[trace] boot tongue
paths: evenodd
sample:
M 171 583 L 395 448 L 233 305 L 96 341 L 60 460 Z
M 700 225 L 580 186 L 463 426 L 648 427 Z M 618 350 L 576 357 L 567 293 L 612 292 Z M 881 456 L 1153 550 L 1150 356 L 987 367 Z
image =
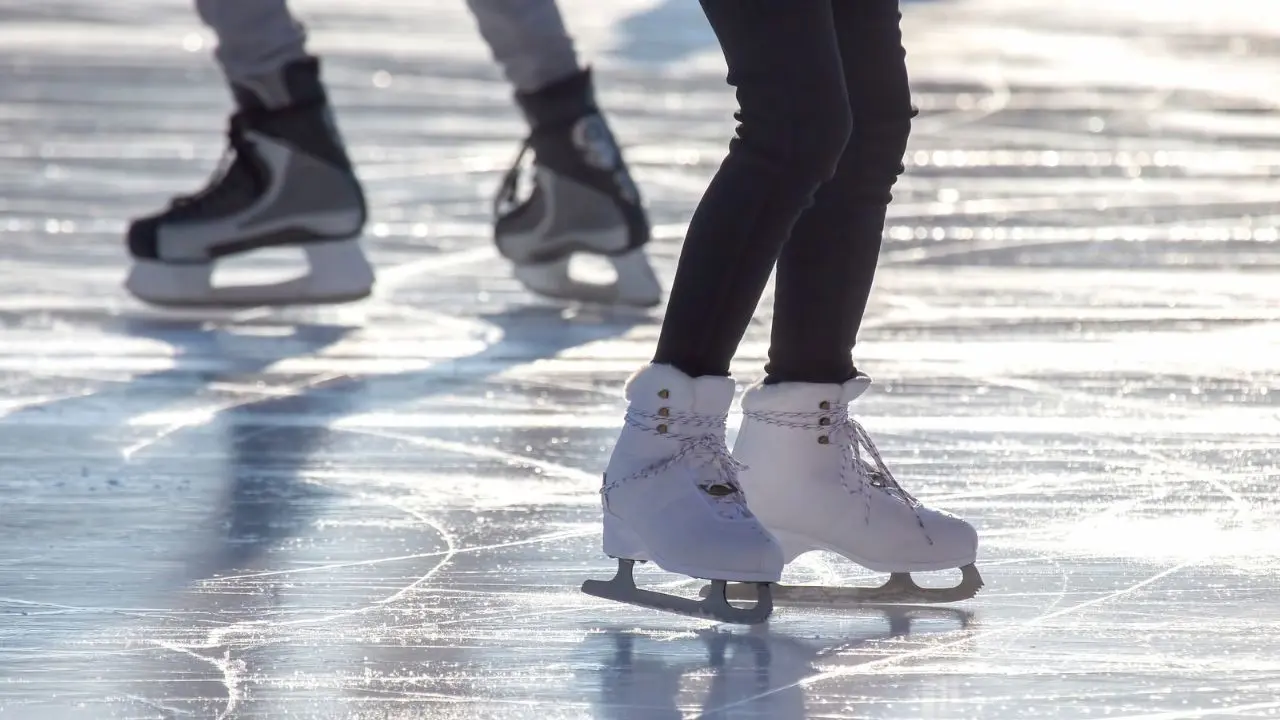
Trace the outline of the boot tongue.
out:
M 515 98 L 529 125 L 535 134 L 544 129 L 567 126 L 586 116 L 598 114 L 599 110 L 595 97 L 590 69 L 585 69 L 532 93 L 517 93 Z
M 239 80 L 231 85 L 232 94 L 239 109 L 248 113 L 261 112 L 279 109 L 291 105 L 291 99 L 282 83 L 275 77 L 265 75 Z
M 289 63 L 277 71 L 235 79 L 231 84 L 231 91 L 238 107 L 242 110 L 250 113 L 277 110 L 293 106 L 319 104 L 326 101 L 323 85 L 320 80 L 319 59 L 311 57 Z

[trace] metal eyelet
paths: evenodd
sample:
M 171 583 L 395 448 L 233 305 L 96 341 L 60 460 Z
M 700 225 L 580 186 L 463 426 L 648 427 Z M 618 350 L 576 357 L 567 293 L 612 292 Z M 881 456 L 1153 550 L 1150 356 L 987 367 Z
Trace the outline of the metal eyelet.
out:
M 829 426 L 831 423 L 831 419 L 827 417 L 822 417 L 819 421 L 819 425 L 824 426 Z
M 657 433 L 666 433 L 668 430 L 668 426 L 665 424 L 660 424 L 656 427 Z
M 667 399 L 670 397 L 670 393 L 668 389 L 661 389 L 657 394 L 659 398 L 663 399 Z
M 831 406 L 829 401 L 824 400 L 819 403 L 819 408 L 822 410 L 829 410 Z
M 669 417 L 670 411 L 668 407 L 663 407 L 659 409 L 657 414 L 662 417 Z
M 818 438 L 818 443 L 825 445 L 830 443 L 830 437 L 823 435 Z

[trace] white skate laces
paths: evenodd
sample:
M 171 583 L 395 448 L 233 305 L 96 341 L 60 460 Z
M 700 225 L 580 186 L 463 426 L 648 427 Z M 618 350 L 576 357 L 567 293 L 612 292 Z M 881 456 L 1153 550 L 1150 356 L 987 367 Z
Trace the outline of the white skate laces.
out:
M 607 478 L 601 491 L 607 501 L 609 491 L 624 483 L 658 475 L 687 460 L 693 465 L 714 468 L 714 476 L 698 472 L 696 483 L 721 517 L 728 519 L 744 519 L 753 517 L 738 479 L 738 473 L 746 467 L 733 457 L 724 440 L 727 414 L 709 415 L 675 412 L 662 408 L 656 413 L 649 413 L 632 407 L 627 410 L 624 421 L 627 426 L 650 435 L 677 442 L 681 445 L 675 453 L 628 475 L 618 478 Z M 676 433 L 671 430 L 672 425 L 684 428 L 705 428 L 707 432 L 695 435 Z
M 842 480 L 846 480 L 845 475 L 846 471 L 854 473 L 862 480 L 859 484 L 862 488 L 875 488 L 898 498 L 912 507 L 917 507 L 922 504 L 901 486 L 884 461 L 866 429 L 851 416 L 846 407 L 835 412 L 830 426 L 834 428 L 831 435 L 839 435 L 838 439 L 843 442 L 842 451 L 846 460 L 842 469 Z M 864 448 L 872 461 L 869 463 L 862 453 Z M 827 435 L 826 443 L 832 442 Z M 824 439 L 820 438 L 818 442 L 822 443 Z
M 786 412 L 744 411 L 750 418 L 780 427 L 816 432 L 815 442 L 824 445 L 838 443 L 843 457 L 840 473 L 840 481 L 851 494 L 864 498 L 864 522 L 869 522 L 871 513 L 870 492 L 881 492 L 900 501 L 914 509 L 920 508 L 923 504 L 904 489 L 892 474 L 866 429 L 850 415 L 848 405 L 833 409 L 831 401 L 823 400 L 816 411 Z M 923 530 L 924 524 L 917 514 L 917 518 Z

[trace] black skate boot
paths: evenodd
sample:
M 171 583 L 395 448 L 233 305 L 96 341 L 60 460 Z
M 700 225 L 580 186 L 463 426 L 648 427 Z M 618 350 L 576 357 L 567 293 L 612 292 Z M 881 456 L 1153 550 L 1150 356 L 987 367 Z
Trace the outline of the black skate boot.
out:
M 503 182 L 495 202 L 495 238 L 500 253 L 515 264 L 515 277 L 533 292 L 558 299 L 651 307 L 660 301 L 661 289 L 642 248 L 650 240 L 650 227 L 641 198 L 619 148 L 595 100 L 590 70 L 585 70 L 535 93 L 515 95 L 532 131 Z M 576 252 L 606 257 L 616 270 L 616 282 L 605 285 L 572 280 L 568 263 Z M 533 188 L 526 200 L 518 201 L 517 195 L 524 154 L 533 150 Z
M 316 58 L 309 58 L 286 65 L 281 71 L 231 86 L 239 110 L 230 118 L 229 145 L 221 166 L 206 188 L 195 194 L 177 197 L 160 213 L 133 221 L 128 233 L 128 246 L 135 263 L 125 287 L 140 300 L 162 306 L 239 307 L 344 302 L 368 296 L 375 277 L 357 241 L 368 215 L 362 190 L 333 121 Z M 213 287 L 212 274 L 216 259 L 272 246 L 295 245 L 305 250 L 310 270 L 309 274 L 277 284 Z

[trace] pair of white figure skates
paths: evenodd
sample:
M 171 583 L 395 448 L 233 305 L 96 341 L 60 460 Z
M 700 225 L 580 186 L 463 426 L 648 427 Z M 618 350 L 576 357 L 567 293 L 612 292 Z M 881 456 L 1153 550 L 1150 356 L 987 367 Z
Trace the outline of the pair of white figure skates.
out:
M 276 73 L 231 85 L 237 108 L 230 122 L 227 151 L 221 169 L 202 192 L 177 197 L 162 211 L 133 221 L 128 232 L 128 247 L 134 262 L 125 287 L 137 298 L 158 306 L 232 308 L 340 303 L 363 299 L 374 290 L 375 273 L 358 241 L 368 218 L 364 193 L 334 122 L 316 57 L 289 64 Z M 651 235 L 646 213 L 617 143 L 597 105 L 589 71 L 583 71 L 538 92 L 515 96 L 532 130 L 495 201 L 494 237 L 500 254 L 513 264 L 515 277 L 531 291 L 553 299 L 650 307 L 661 301 L 661 288 L 643 249 Z M 303 249 L 310 271 L 284 282 L 219 286 L 213 279 L 217 261 L 275 245 Z M 577 252 L 602 256 L 614 266 L 616 278 L 611 284 L 576 281 L 570 274 L 570 260 Z M 534 153 L 532 189 L 523 200 L 517 194 L 523 159 L 529 149 Z
M 604 552 L 620 562 L 612 581 L 587 580 L 581 590 L 602 598 L 731 623 L 756 624 L 769 618 L 774 603 L 828 606 L 852 604 L 956 602 L 974 596 L 983 584 L 975 565 L 978 537 L 972 525 L 950 514 L 925 507 L 898 485 L 864 429 L 849 416 L 848 406 L 866 391 L 871 381 L 862 374 L 842 384 L 777 383 L 752 385 L 742 398 L 743 422 L 732 454 L 726 447 L 726 419 L 736 388 L 732 378 L 689 377 L 669 365 L 649 365 L 630 379 L 625 392 L 629 403 L 624 426 L 605 473 L 602 492 Z M 892 574 L 884 586 L 872 588 L 831 588 L 777 585 L 785 564 L 812 550 L 832 551 L 871 570 Z M 633 579 L 634 562 L 651 562 L 668 572 L 709 580 L 701 601 L 639 589 Z M 963 573 L 959 585 L 943 589 L 922 588 L 911 579 L 910 572 L 958 569 Z M 730 605 L 730 600 L 752 599 L 757 601 L 747 608 Z

